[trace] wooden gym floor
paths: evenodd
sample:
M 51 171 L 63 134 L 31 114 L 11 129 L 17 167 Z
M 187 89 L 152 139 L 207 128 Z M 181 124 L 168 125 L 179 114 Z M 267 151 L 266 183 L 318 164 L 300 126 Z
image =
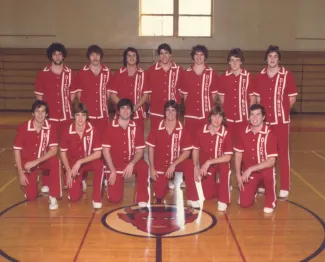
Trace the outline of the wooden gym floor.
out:
M 186 190 L 177 189 L 171 190 L 165 201 L 160 205 L 151 205 L 149 218 L 147 212 L 139 210 L 132 204 L 134 184 L 134 180 L 126 181 L 124 199 L 122 203 L 112 205 L 103 195 L 103 208 L 97 212 L 93 210 L 91 202 L 91 175 L 88 181 L 89 187 L 79 203 L 69 203 L 65 191 L 57 211 L 48 211 L 48 197 L 41 196 L 34 202 L 25 202 L 14 168 L 12 145 L 17 125 L 30 117 L 29 113 L 0 113 L 0 261 L 114 261 L 118 262 L 135 261 L 184 261 L 188 262 L 209 261 L 325 261 L 324 243 L 325 215 L 325 178 L 324 174 L 325 158 L 325 115 L 293 115 L 292 120 L 291 143 L 291 172 L 292 190 L 288 201 L 278 201 L 276 211 L 270 215 L 263 215 L 264 195 L 257 195 L 255 205 L 249 209 L 241 209 L 237 203 L 238 193 L 235 179 L 232 175 L 232 202 L 226 213 L 219 213 L 216 208 L 216 200 L 205 202 L 202 211 L 185 208 L 183 204 L 186 199 Z

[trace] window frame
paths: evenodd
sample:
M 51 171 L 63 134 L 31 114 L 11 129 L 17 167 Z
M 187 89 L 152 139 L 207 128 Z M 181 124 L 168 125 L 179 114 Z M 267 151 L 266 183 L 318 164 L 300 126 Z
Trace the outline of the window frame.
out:
M 179 12 L 179 0 L 173 0 L 173 14 L 142 14 L 142 0 L 139 0 L 139 37 L 168 37 L 189 38 L 212 38 L 213 36 L 213 9 L 214 5 L 213 4 L 214 0 L 211 0 L 211 14 L 209 15 L 202 15 L 184 14 L 180 15 Z M 173 17 L 173 35 L 169 36 L 159 35 L 142 35 L 142 16 L 169 16 Z M 179 36 L 179 18 L 183 16 L 188 17 L 210 17 L 210 36 Z

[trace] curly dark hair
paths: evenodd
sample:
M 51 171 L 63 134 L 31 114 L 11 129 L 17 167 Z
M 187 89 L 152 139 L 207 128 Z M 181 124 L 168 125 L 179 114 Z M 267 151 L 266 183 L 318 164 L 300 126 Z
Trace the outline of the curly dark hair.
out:
M 62 53 L 63 57 L 66 58 L 67 56 L 67 51 L 64 45 L 60 43 L 55 42 L 51 44 L 47 49 L 47 56 L 49 60 L 52 60 L 52 57 L 53 53 L 57 51 Z

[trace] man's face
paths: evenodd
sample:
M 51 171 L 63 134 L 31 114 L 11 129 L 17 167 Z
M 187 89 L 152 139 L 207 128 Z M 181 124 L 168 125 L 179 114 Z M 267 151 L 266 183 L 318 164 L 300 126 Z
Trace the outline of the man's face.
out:
M 238 57 L 231 56 L 229 62 L 231 70 L 236 71 L 240 69 L 241 63 L 241 59 Z
M 256 109 L 258 110 L 251 111 L 250 114 L 249 119 L 252 126 L 256 128 L 257 127 L 261 126 L 263 123 L 264 118 L 265 120 L 265 116 L 262 115 L 261 109 Z
M 101 59 L 100 55 L 101 54 L 97 53 L 94 52 L 90 54 L 89 59 L 91 65 L 96 66 L 100 65 Z
M 80 113 L 76 113 L 75 116 L 75 123 L 77 127 L 84 127 L 86 123 L 87 119 L 87 115 L 86 113 L 78 112 Z
M 175 121 L 177 118 L 177 113 L 176 109 L 172 107 L 168 107 L 166 110 L 165 115 L 167 120 L 170 121 Z
M 42 124 L 40 123 L 44 123 L 45 120 L 47 115 L 46 111 L 46 107 L 43 105 L 38 108 L 36 108 L 33 114 L 34 118 L 36 122 Z
M 205 56 L 203 52 L 199 51 L 197 51 L 196 53 L 195 51 L 194 58 L 194 62 L 196 65 L 200 65 L 204 64 L 205 60 Z
M 279 62 L 279 58 L 277 53 L 276 52 L 273 52 L 269 53 L 267 57 L 267 61 L 268 67 L 273 68 L 279 67 L 278 66 Z
M 128 66 L 132 66 L 136 65 L 137 61 L 137 57 L 135 52 L 129 51 L 128 52 L 126 56 L 126 61 Z
M 119 111 L 119 115 L 120 119 L 125 120 L 129 120 L 131 117 L 132 112 L 130 106 L 126 105 L 121 107 L 120 107 Z
M 61 52 L 57 51 L 56 51 L 52 53 L 52 63 L 56 65 L 60 65 L 63 63 L 64 57 L 63 59 L 63 54 Z
M 161 49 L 160 51 L 159 58 L 160 56 L 160 61 L 164 64 L 168 64 L 170 62 L 171 56 L 171 55 L 167 50 Z
M 223 117 L 219 114 L 215 114 L 211 115 L 211 120 L 210 120 L 212 125 L 217 128 L 218 128 L 222 125 Z

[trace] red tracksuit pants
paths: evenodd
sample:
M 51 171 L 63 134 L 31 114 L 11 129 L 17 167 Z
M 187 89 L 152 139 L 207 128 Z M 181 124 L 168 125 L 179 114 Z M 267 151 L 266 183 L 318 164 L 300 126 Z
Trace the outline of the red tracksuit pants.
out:
M 154 189 L 155 195 L 157 199 L 161 199 L 165 197 L 169 191 L 169 185 L 168 187 L 169 180 L 165 175 L 167 169 L 161 169 L 157 168 L 158 177 L 156 181 L 154 183 Z M 184 177 L 189 176 L 193 176 L 193 164 L 192 160 L 188 159 L 187 159 L 182 162 L 175 168 L 175 172 L 182 172 Z
M 72 201 L 78 201 L 81 197 L 83 193 L 82 188 L 82 181 L 83 177 L 82 175 L 83 173 L 93 171 L 94 175 L 93 176 L 93 185 L 92 200 L 95 202 L 101 202 L 101 194 L 103 175 L 103 162 L 100 158 L 95 160 L 87 163 L 81 166 L 82 167 L 78 170 L 80 175 L 76 176 L 73 182 L 72 183 L 72 187 L 68 189 L 69 199 Z M 71 163 L 69 159 L 70 168 L 74 165 L 75 161 L 71 161 Z
M 37 198 L 38 192 L 37 173 L 39 170 L 47 172 L 48 176 L 49 195 L 56 198 L 62 198 L 61 178 L 60 173 L 61 168 L 60 161 L 58 157 L 54 156 L 43 162 L 37 167 L 32 169 L 31 173 L 25 173 L 28 179 L 28 185 L 23 187 L 27 200 L 34 200 Z M 25 161 L 21 164 L 25 165 L 29 161 Z
M 239 202 L 240 206 L 245 208 L 249 207 L 253 204 L 258 187 L 259 183 L 263 182 L 265 186 L 265 204 L 264 206 L 268 208 L 274 208 L 276 204 L 275 185 L 276 181 L 275 180 L 275 172 L 273 168 L 268 168 L 258 172 L 256 172 L 252 173 L 249 179 L 248 183 L 244 183 L 244 190 L 240 190 L 240 195 Z
M 275 125 L 270 125 L 272 131 L 274 131 L 277 136 L 278 149 L 278 153 L 280 168 L 280 189 L 289 191 L 290 189 L 290 167 L 289 146 L 289 139 L 290 125 L 288 124 L 281 124 L 283 123 Z
M 189 118 L 185 118 L 185 120 L 184 124 L 186 128 L 190 133 L 192 140 L 193 141 L 194 141 L 197 135 L 197 133 L 205 124 L 209 124 L 208 123 L 207 119 L 199 119 Z
M 208 175 L 207 175 L 201 179 L 201 184 L 204 196 L 206 200 L 210 200 L 217 197 L 219 201 L 226 204 L 230 203 L 230 193 L 229 189 L 230 181 L 230 163 L 221 163 L 208 169 Z M 194 178 L 194 167 L 192 173 L 192 174 L 185 177 L 185 181 L 187 186 L 187 199 L 190 200 L 195 201 L 199 200 Z M 219 173 L 219 183 L 216 182 L 216 174 Z
M 144 202 L 148 202 L 149 198 L 148 191 L 148 164 L 142 159 L 136 163 L 134 167 L 133 172 L 136 176 L 135 199 L 135 203 Z M 124 178 L 121 171 L 125 168 L 117 168 L 116 182 L 112 185 L 108 185 L 108 198 L 110 202 L 116 203 L 122 201 L 124 193 Z M 110 172 L 109 170 L 104 172 L 108 173 L 107 174 L 107 178 L 109 180 Z
M 158 129 L 159 125 L 162 120 L 164 120 L 164 117 L 162 117 L 150 114 L 150 130 L 154 130 Z

